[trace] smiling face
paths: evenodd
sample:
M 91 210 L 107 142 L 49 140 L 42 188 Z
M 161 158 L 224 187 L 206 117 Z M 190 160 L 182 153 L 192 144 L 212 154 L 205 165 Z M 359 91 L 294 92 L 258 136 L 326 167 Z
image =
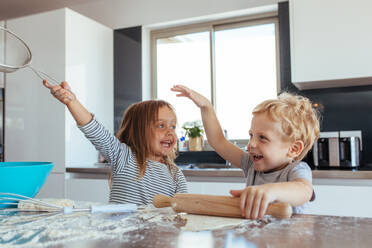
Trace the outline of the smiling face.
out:
M 163 161 L 163 157 L 168 156 L 174 149 L 176 142 L 177 142 L 176 127 L 177 122 L 175 113 L 168 107 L 165 106 L 160 108 L 159 107 L 158 116 L 153 125 L 152 132 L 153 136 L 151 139 L 151 151 L 152 155 L 151 155 L 150 159 L 161 162 Z
M 248 150 L 250 158 L 253 162 L 254 168 L 257 171 L 267 172 L 269 171 L 278 170 L 285 167 L 287 165 L 293 160 L 293 156 L 290 152 L 292 143 L 284 140 L 284 134 L 282 130 L 280 122 L 276 122 L 270 119 L 266 113 L 255 114 L 251 123 L 251 128 L 249 132 L 250 136 L 250 140 L 248 144 Z

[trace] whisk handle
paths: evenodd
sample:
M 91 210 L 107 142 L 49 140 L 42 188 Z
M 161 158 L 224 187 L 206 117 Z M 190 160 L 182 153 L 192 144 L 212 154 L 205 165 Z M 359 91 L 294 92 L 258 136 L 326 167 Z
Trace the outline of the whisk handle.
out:
M 108 205 L 96 206 L 92 206 L 89 208 L 82 208 L 64 207 L 63 209 L 63 213 L 66 214 L 70 214 L 76 212 L 88 212 L 86 211 L 93 213 L 123 213 L 136 212 L 137 210 L 137 205 L 135 204 L 131 204 L 127 203 L 129 204 L 116 204 Z
M 95 206 L 91 206 L 91 213 L 121 213 L 136 212 L 137 210 L 137 205 L 128 203 L 129 204 L 115 204 L 109 205 Z
M 70 214 L 74 212 L 73 208 L 71 207 L 64 207 L 63 209 L 63 213 L 66 214 Z

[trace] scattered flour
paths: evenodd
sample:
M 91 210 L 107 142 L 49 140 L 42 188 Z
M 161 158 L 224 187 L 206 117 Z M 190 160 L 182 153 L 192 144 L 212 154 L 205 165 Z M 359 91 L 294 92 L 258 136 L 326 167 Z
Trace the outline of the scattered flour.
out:
M 0 248 L 5 247 L 9 248 L 32 247 L 38 248 L 43 247 L 57 246 L 71 242 L 90 240 L 114 240 L 126 242 L 134 239 L 138 240 L 146 238 L 140 230 L 146 228 L 158 227 L 171 228 L 175 233 L 184 232 L 196 232 L 206 230 L 233 228 L 239 232 L 253 231 L 270 225 L 272 218 L 266 216 L 263 220 L 257 221 L 235 218 L 218 217 L 176 213 L 170 207 L 158 209 L 151 206 L 140 206 L 137 213 L 125 214 L 92 214 L 83 212 L 70 214 L 46 214 L 42 213 L 34 214 L 24 213 L 0 215 Z M 48 201 L 65 206 L 74 206 L 78 208 L 85 208 L 95 204 L 88 202 L 74 202 L 69 200 L 57 201 L 53 200 Z M 27 208 L 32 207 L 26 205 Z
M 162 222 L 179 222 L 183 225 L 180 226 L 182 231 L 200 231 L 220 229 L 237 227 L 242 226 L 258 227 L 262 227 L 273 220 L 273 218 L 269 216 L 264 216 L 263 220 L 251 220 L 239 218 L 218 217 L 214 216 L 198 215 L 183 213 L 176 213 L 170 208 L 163 208 L 161 215 L 155 212 L 151 215 L 142 215 L 142 217 L 147 219 L 148 221 L 153 222 L 161 223 Z
M 240 225 L 248 220 L 237 218 L 218 217 L 212 216 L 208 216 L 198 215 L 188 214 L 184 216 L 187 220 L 186 226 L 182 227 L 182 230 L 187 231 L 197 231 L 210 230 L 223 228 L 232 227 Z
M 131 214 L 122 215 L 120 220 L 113 218 L 114 214 L 92 214 L 83 212 L 70 214 L 65 215 L 61 213 L 56 214 L 34 213 L 29 213 L 19 212 L 18 214 L 10 213 L 0 215 L 0 247 L 46 247 L 59 245 L 63 243 L 84 240 L 111 239 L 117 239 L 123 236 L 122 234 L 138 228 L 135 222 L 132 213 L 132 218 L 128 218 Z M 75 207 L 85 208 L 95 204 L 87 202 L 77 202 Z M 52 200 L 45 200 L 60 204 L 70 204 L 75 202 L 69 200 L 60 202 Z M 32 205 L 26 205 L 25 208 L 32 208 Z
M 27 200 L 23 200 L 18 203 L 18 208 L 20 209 L 39 210 L 46 210 L 51 209 L 51 207 L 41 204 L 44 203 L 45 203 L 54 205 L 62 207 L 74 207 L 75 204 L 74 201 L 67 199 L 54 199 L 50 198 L 46 199 L 36 199 L 43 203 L 36 204 Z

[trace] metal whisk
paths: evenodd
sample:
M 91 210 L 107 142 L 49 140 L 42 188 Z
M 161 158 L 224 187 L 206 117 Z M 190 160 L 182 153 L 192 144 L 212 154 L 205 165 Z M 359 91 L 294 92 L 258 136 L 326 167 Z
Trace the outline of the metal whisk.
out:
M 137 205 L 129 203 L 127 204 L 116 204 L 97 206 L 92 206 L 88 208 L 84 208 L 64 207 L 25 196 L 17 194 L 11 193 L 4 193 L 0 192 L 0 212 L 6 213 L 13 212 L 39 212 L 56 213 L 60 213 L 69 214 L 77 212 L 103 213 L 122 213 L 137 212 Z M 30 203 L 38 207 L 34 209 L 28 209 L 18 208 L 18 205 L 21 200 L 24 203 Z M 13 208 L 9 208 L 8 206 L 14 206 Z M 2 208 L 5 204 L 6 208 Z

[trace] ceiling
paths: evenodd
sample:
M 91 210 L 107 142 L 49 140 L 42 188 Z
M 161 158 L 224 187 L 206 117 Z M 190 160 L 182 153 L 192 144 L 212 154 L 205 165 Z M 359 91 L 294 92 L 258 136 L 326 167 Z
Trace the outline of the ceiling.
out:
M 97 0 L 0 0 L 0 20 L 4 20 L 37 13 L 51 10 L 66 7 L 70 7 L 72 6 L 90 2 L 99 1 Z

